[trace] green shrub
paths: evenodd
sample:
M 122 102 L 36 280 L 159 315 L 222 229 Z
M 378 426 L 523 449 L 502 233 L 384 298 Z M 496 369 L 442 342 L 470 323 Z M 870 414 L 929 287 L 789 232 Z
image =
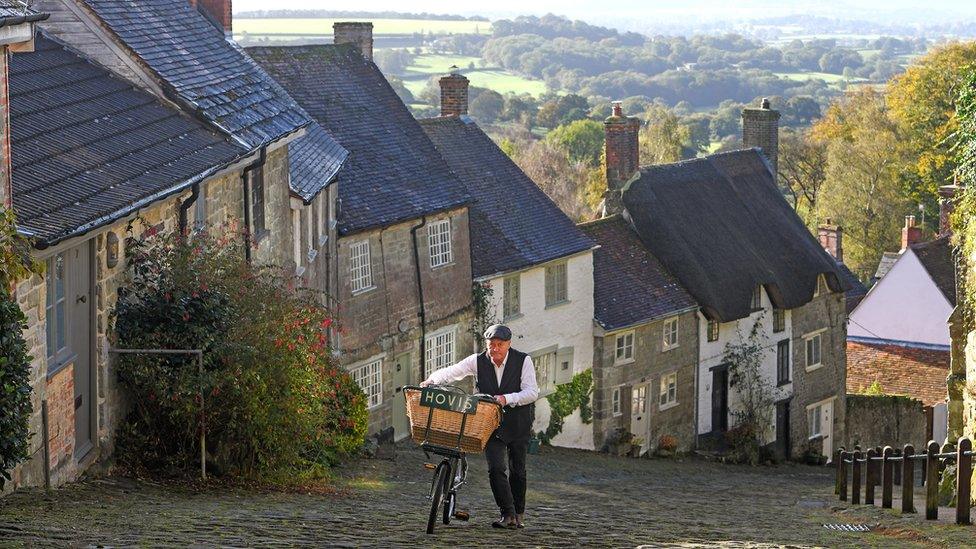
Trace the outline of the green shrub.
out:
M 201 418 L 206 428 L 208 460 L 219 472 L 252 476 L 280 475 L 282 471 L 327 466 L 358 448 L 366 432 L 367 413 L 364 394 L 346 372 L 333 363 L 325 334 L 332 320 L 316 293 L 294 287 L 294 281 L 269 268 L 254 268 L 245 261 L 239 247 L 205 235 L 185 236 L 153 236 L 129 243 L 131 282 L 123 288 L 115 313 L 118 347 L 126 348 L 203 349 L 203 375 L 194 357 L 177 355 L 122 355 L 118 367 L 120 383 L 130 394 L 133 406 L 119 436 L 120 460 L 131 467 L 161 471 L 186 470 L 198 464 Z M 200 391 L 205 395 L 205 416 L 201 416 Z

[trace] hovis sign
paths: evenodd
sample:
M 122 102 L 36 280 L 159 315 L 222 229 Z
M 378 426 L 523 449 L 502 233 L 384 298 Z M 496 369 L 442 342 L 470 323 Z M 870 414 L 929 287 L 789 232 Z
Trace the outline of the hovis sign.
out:
M 454 392 L 428 388 L 422 388 L 420 396 L 420 405 L 424 406 L 469 414 L 477 412 L 478 401 L 477 397 L 462 394 Z

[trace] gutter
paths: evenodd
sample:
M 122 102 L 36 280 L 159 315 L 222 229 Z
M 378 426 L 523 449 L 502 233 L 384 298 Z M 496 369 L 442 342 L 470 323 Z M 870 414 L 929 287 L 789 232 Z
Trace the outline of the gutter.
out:
M 258 159 L 253 162 L 242 170 L 241 175 L 243 195 L 243 215 L 245 227 L 244 239 L 245 249 L 245 258 L 247 263 L 250 264 L 252 260 L 252 254 L 251 249 L 253 233 L 252 228 L 250 195 L 252 190 L 248 175 L 255 169 L 264 166 L 266 162 L 267 145 L 261 147 Z
M 419 259 L 419 255 L 417 235 L 417 231 L 425 226 L 427 222 L 426 216 L 424 216 L 419 224 L 414 226 L 410 229 L 415 267 L 415 271 L 417 283 L 417 289 L 419 300 L 419 313 L 421 333 L 420 346 L 420 377 L 425 380 L 427 377 L 425 355 L 426 357 L 426 315 Z
M 32 23 L 47 20 L 51 15 L 47 13 L 37 13 L 33 14 L 29 14 L 21 16 L 9 17 L 0 18 L 0 28 L 9 25 L 13 26 L 25 23 Z

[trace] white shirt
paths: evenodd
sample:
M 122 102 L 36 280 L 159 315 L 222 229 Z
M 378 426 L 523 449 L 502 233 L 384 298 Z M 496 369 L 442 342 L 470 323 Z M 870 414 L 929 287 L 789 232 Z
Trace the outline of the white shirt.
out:
M 521 390 L 516 393 L 505 394 L 506 406 L 514 406 L 530 404 L 538 398 L 539 392 L 533 363 L 530 356 L 526 356 L 521 373 Z M 444 384 L 463 379 L 469 376 L 477 376 L 477 362 L 478 354 L 473 354 L 454 365 L 445 367 L 434 372 L 428 377 L 427 381 L 434 384 Z M 500 366 L 492 363 L 495 369 L 496 378 L 500 386 L 509 355 L 507 353 Z

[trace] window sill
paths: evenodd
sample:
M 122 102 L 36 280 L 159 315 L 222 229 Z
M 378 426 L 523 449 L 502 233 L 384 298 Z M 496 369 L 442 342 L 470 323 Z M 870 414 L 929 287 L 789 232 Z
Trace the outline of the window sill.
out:
M 822 368 L 825 365 L 821 362 L 810 366 L 805 367 L 805 372 L 810 372 L 815 371 Z
M 674 345 L 666 346 L 662 347 L 662 352 L 667 352 L 678 348 L 681 346 L 678 344 L 672 344 Z
M 621 417 L 624 415 L 621 413 L 614 413 L 613 412 L 612 417 L 616 418 Z
M 321 235 L 318 240 L 318 244 L 320 247 L 325 245 L 328 241 L 328 236 L 327 234 L 325 235 Z
M 779 381 L 776 386 L 777 386 L 777 388 L 792 384 L 792 380 L 785 380 L 783 381 Z
M 297 266 L 295 270 L 295 276 L 300 277 L 306 272 L 306 268 L 303 266 Z
M 432 270 L 436 270 L 452 266 L 455 264 L 453 261 L 451 261 L 446 263 L 435 265 L 437 266 L 431 265 L 430 268 Z
M 659 411 L 663 411 L 676 407 L 679 403 L 676 401 L 665 404 L 659 406 Z
M 318 255 L 318 251 L 314 249 L 310 249 L 307 254 L 307 258 L 309 262 L 310 262 L 314 261 L 317 257 Z
M 571 303 L 571 301 L 567 299 L 550 304 L 547 304 L 545 307 L 546 310 L 557 308 L 567 305 Z
M 615 359 L 613 363 L 613 366 L 617 366 L 631 364 L 635 362 L 635 358 L 631 358 L 627 359 L 623 359 L 619 360 Z
M 375 287 L 377 286 L 373 285 L 356 291 L 351 292 L 351 295 L 355 297 L 369 292 L 377 288 Z
M 262 230 L 255 233 L 253 237 L 254 244 L 259 244 L 270 235 L 270 230 L 266 229 L 262 229 Z
M 49 381 L 58 374 L 64 370 L 70 365 L 72 365 L 77 358 L 78 354 L 72 354 L 59 360 L 55 360 L 55 364 L 53 368 L 49 364 L 46 379 Z
M 524 314 L 520 312 L 507 316 L 503 316 L 502 322 L 508 322 L 520 319 L 524 316 Z

